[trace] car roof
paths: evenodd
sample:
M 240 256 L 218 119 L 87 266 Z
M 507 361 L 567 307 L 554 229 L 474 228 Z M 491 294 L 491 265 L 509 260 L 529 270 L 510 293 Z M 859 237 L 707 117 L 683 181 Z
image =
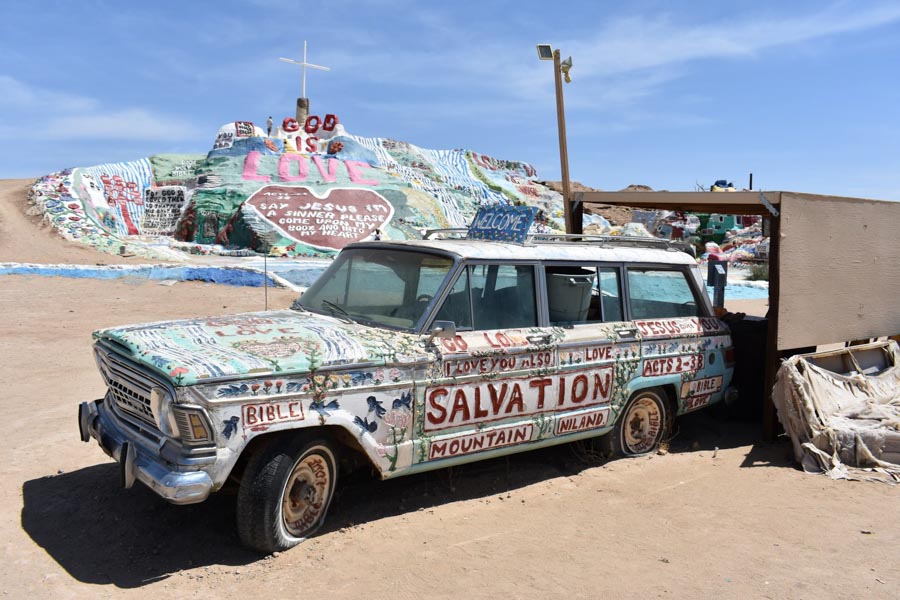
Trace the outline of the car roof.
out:
M 364 242 L 350 244 L 345 248 L 378 248 L 397 247 L 412 250 L 434 250 L 472 260 L 505 260 L 597 262 L 658 263 L 673 264 L 696 264 L 695 259 L 685 252 L 672 249 L 637 247 L 630 245 L 617 246 L 614 242 L 596 243 L 574 242 L 541 242 L 521 244 L 491 241 L 460 239 L 429 239 L 425 240 L 407 240 Z

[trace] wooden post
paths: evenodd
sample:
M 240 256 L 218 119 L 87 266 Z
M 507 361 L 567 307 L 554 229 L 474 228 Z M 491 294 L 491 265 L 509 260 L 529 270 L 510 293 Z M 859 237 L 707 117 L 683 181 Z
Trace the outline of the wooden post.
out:
M 773 440 L 779 432 L 780 428 L 772 398 L 777 372 L 780 367 L 781 355 L 778 350 L 778 320 L 780 288 L 779 284 L 780 242 L 780 225 L 781 213 L 778 217 L 772 216 L 763 217 L 770 219 L 770 249 L 768 262 L 769 266 L 769 303 L 766 346 L 766 356 L 763 394 L 763 437 L 767 440 Z
M 574 222 L 572 213 L 567 149 L 562 81 L 560 53 L 558 49 L 553 52 L 555 85 L 557 106 L 558 129 L 559 139 L 563 201 L 566 233 L 581 233 L 581 224 Z
M 296 108 L 296 119 L 302 129 L 306 120 L 309 115 L 309 107 L 310 103 L 308 98 L 298 98 Z

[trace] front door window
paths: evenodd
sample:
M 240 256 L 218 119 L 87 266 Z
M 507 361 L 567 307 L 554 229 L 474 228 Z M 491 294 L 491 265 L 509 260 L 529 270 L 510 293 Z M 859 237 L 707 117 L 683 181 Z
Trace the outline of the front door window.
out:
M 476 331 L 537 327 L 538 320 L 535 296 L 535 274 L 533 265 L 486 264 L 482 265 L 471 265 L 458 278 L 434 319 L 454 322 L 459 330 L 472 329 Z
M 473 295 L 473 313 L 475 330 L 485 330 L 536 327 L 538 323 L 535 299 L 534 268 L 530 265 L 476 265 L 470 266 L 470 283 Z
M 468 269 L 465 269 L 457 279 L 449 294 L 444 301 L 444 303 L 436 315 L 435 320 L 451 321 L 456 324 L 456 329 L 460 331 L 472 329 L 471 302 Z

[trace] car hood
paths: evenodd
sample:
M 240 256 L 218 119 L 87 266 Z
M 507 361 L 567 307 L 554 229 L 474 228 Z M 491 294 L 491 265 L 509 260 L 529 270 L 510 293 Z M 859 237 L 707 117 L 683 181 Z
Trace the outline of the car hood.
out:
M 415 362 L 428 359 L 421 336 L 352 323 L 312 313 L 282 310 L 135 325 L 98 331 L 93 334 L 96 341 L 161 374 L 176 385 L 190 385 L 214 379 L 225 379 L 253 375 L 307 373 L 321 368 L 342 365 L 366 364 L 375 366 L 398 362 Z

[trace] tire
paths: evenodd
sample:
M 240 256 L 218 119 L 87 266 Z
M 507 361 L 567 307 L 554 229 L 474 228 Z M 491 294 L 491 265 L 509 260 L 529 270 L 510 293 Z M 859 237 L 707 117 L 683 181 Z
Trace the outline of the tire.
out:
M 332 497 L 338 475 L 335 454 L 327 441 L 320 439 L 310 441 L 296 438 L 284 438 L 257 452 L 250 460 L 240 484 L 237 500 L 237 525 L 239 537 L 245 546 L 264 553 L 286 550 L 309 538 L 323 523 Z
M 613 430 L 601 439 L 606 456 L 642 456 L 656 451 L 668 432 L 670 422 L 668 401 L 665 392 L 659 388 L 649 388 L 635 392 L 626 404 Z

